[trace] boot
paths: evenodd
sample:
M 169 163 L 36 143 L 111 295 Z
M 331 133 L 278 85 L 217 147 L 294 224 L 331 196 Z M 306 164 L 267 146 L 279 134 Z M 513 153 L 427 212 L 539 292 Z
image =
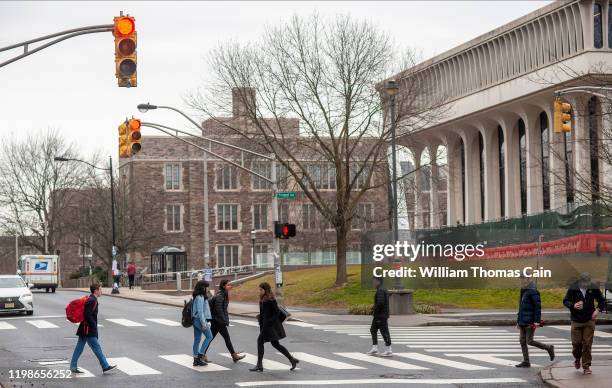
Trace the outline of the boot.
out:
M 520 368 L 530 368 L 530 366 L 531 366 L 529 361 L 522 361 L 522 362 L 516 365 L 515 366 L 515 367 Z
M 199 355 L 194 357 L 193 366 L 206 366 L 207 364 L 202 361 L 201 355 Z
M 556 358 L 555 357 L 554 345 L 551 345 L 548 350 L 549 356 L 550 356 L 550 360 L 552 361 Z
M 206 355 L 198 354 L 200 355 L 198 355 L 201 360 L 203 360 L 203 362 L 207 364 L 208 363 L 210 362 Z
M 263 372 L 263 366 L 261 365 L 257 365 L 253 367 L 248 370 L 251 371 Z
M 296 367 L 299 362 L 299 360 L 293 357 L 290 360 L 291 366 L 290 370 L 293 371 Z
M 235 352 L 231 354 L 233 362 L 238 362 L 240 360 L 244 359 L 246 356 Z

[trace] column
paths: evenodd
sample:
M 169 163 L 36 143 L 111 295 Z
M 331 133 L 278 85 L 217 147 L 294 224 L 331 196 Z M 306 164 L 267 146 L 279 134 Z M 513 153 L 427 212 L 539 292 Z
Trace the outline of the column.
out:
M 439 180 L 438 164 L 437 159 L 438 144 L 428 144 L 428 150 L 430 157 L 431 174 L 430 179 L 430 194 L 429 198 L 430 218 L 430 228 L 440 228 L 440 213 L 438 192 Z
M 449 226 L 454 226 L 458 223 L 463 223 L 464 221 L 462 216 L 463 210 L 463 203 L 461 187 L 461 167 L 459 142 L 458 138 L 452 137 L 450 135 L 445 139 L 447 148 L 448 167 L 447 190 L 447 222 Z
M 414 211 L 415 225 L 415 229 L 422 229 L 424 225 L 423 218 L 423 208 L 421 203 L 422 197 L 422 180 L 423 174 L 421 162 L 421 158 L 423 149 L 422 147 L 411 147 L 410 149 L 414 157 L 415 168 L 414 179 L 414 189 L 415 207 Z
M 519 148 L 519 144 L 517 124 L 518 118 L 512 120 L 508 119 L 503 120 L 501 125 L 504 135 L 505 171 L 505 203 L 506 217 L 509 218 L 520 216 L 520 171 Z
M 612 150 L 609 142 L 603 142 L 602 139 L 612 139 L 612 92 L 606 92 L 607 98 L 605 99 L 601 99 L 602 125 L 602 131 L 599 138 L 600 140 L 601 167 L 600 169 L 601 173 L 600 188 L 602 201 L 603 200 L 608 203 L 612 200 Z
M 474 223 L 481 222 L 480 189 L 480 164 L 479 155 L 480 153 L 478 141 L 478 133 L 473 131 L 465 131 L 463 136 L 465 149 L 465 192 L 466 198 L 464 202 L 466 207 L 466 223 Z
M 537 111 L 530 111 L 523 119 L 525 124 L 526 140 L 526 176 L 527 188 L 527 214 L 535 214 L 543 212 L 543 197 L 542 174 L 542 160 L 541 137 L 541 130 L 539 120 L 539 110 Z

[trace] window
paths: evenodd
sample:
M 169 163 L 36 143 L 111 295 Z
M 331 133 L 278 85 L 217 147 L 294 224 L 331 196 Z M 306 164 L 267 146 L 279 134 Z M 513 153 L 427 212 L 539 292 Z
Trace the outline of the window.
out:
M 253 230 L 266 230 L 268 227 L 267 223 L 268 215 L 268 204 L 254 204 L 253 207 Z
M 316 207 L 312 204 L 302 204 L 302 230 L 313 230 L 317 229 L 317 211 Z
M 280 203 L 278 207 L 279 214 L 279 222 L 284 223 L 288 223 L 289 221 L 289 205 L 286 203 Z
M 521 214 L 527 214 L 527 176 L 526 165 L 527 161 L 526 136 L 525 125 L 523 120 L 519 118 L 518 123 L 519 149 L 519 157 L 520 165 L 519 163 L 520 183 L 520 192 Z
M 499 187 L 500 211 L 500 215 L 502 218 L 505 217 L 505 164 L 504 141 L 504 134 L 500 125 L 497 129 L 498 135 L 498 154 L 499 176 Z
M 273 267 L 273 263 L 269 263 L 271 259 L 270 255 L 269 254 L 269 245 L 267 244 L 256 244 L 254 248 L 254 261 L 256 265 L 261 266 L 267 266 L 268 264 L 272 264 Z
M 285 166 L 277 163 L 276 174 L 276 176 L 278 184 L 278 188 L 281 189 L 287 189 L 288 185 L 288 176 L 289 178 L 288 168 Z
M 271 162 L 252 162 L 252 170 L 257 173 L 270 179 L 271 177 Z M 252 175 L 252 188 L 255 190 L 268 190 L 271 188 L 271 184 L 267 181 L 263 179 L 256 176 Z
M 542 177 L 543 203 L 543 210 L 550 210 L 550 195 L 549 172 L 549 148 L 550 146 L 549 137 L 548 118 L 546 113 L 542 112 L 540 115 L 541 143 Z
M 238 186 L 238 175 L 237 168 L 232 165 L 227 164 L 221 166 L 217 168 L 216 175 L 216 190 L 237 190 Z
M 178 163 L 167 163 L 165 166 L 165 186 L 166 190 L 180 190 L 181 170 L 181 165 Z
M 238 230 L 238 204 L 217 204 L 217 230 Z
M 312 185 L 318 189 L 327 190 L 336 190 L 336 171 L 335 167 L 330 163 L 314 163 L 306 165 L 306 171 L 312 180 Z
M 353 188 L 358 190 L 367 187 L 368 182 L 367 182 L 370 171 L 370 167 L 366 165 L 367 166 L 357 164 L 353 164 L 351 167 L 351 182 L 355 177 L 362 167 L 363 168 L 359 174 L 356 181 Z M 334 178 L 335 180 L 335 175 Z
M 166 205 L 166 231 L 171 232 L 177 232 L 182 230 L 182 224 L 181 220 L 182 212 L 182 205 Z
M 594 48 L 602 48 L 603 46 L 602 18 L 602 8 L 600 4 L 594 3 L 593 9 L 594 15 L 593 23 L 594 29 Z
M 217 248 L 217 268 L 231 267 L 239 266 L 239 245 L 218 245 Z
M 92 255 L 92 250 L 91 248 L 93 244 L 93 240 L 92 236 L 89 236 L 89 238 L 85 237 L 79 238 L 78 245 L 79 243 L 78 254 L 79 256 L 86 257 L 91 257 Z
M 372 204 L 357 204 L 355 215 L 352 220 L 351 227 L 352 229 L 367 230 L 372 220 L 373 207 Z

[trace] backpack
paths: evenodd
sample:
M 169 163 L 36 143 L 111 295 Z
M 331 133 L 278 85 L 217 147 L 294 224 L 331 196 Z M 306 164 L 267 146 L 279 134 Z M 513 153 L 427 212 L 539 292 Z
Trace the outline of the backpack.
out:
M 66 317 L 70 322 L 75 323 L 81 323 L 84 319 L 84 311 L 85 305 L 89 297 L 90 296 L 86 296 L 73 300 L 67 305 L 65 310 L 66 312 Z
M 193 303 L 193 299 L 191 299 L 188 303 L 185 299 L 184 304 L 184 306 L 182 312 L 182 316 L 181 323 L 183 327 L 188 328 L 192 326 L 193 325 L 192 312 Z

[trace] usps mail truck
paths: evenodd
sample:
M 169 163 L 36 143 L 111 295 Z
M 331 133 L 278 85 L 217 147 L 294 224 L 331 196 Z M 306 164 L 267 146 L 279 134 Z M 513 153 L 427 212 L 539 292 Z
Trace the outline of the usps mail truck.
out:
M 18 273 L 21 275 L 25 282 L 33 284 L 33 288 L 40 289 L 45 289 L 47 293 L 51 290 L 54 294 L 59 282 L 59 256 L 55 255 L 24 255 L 19 258 Z

